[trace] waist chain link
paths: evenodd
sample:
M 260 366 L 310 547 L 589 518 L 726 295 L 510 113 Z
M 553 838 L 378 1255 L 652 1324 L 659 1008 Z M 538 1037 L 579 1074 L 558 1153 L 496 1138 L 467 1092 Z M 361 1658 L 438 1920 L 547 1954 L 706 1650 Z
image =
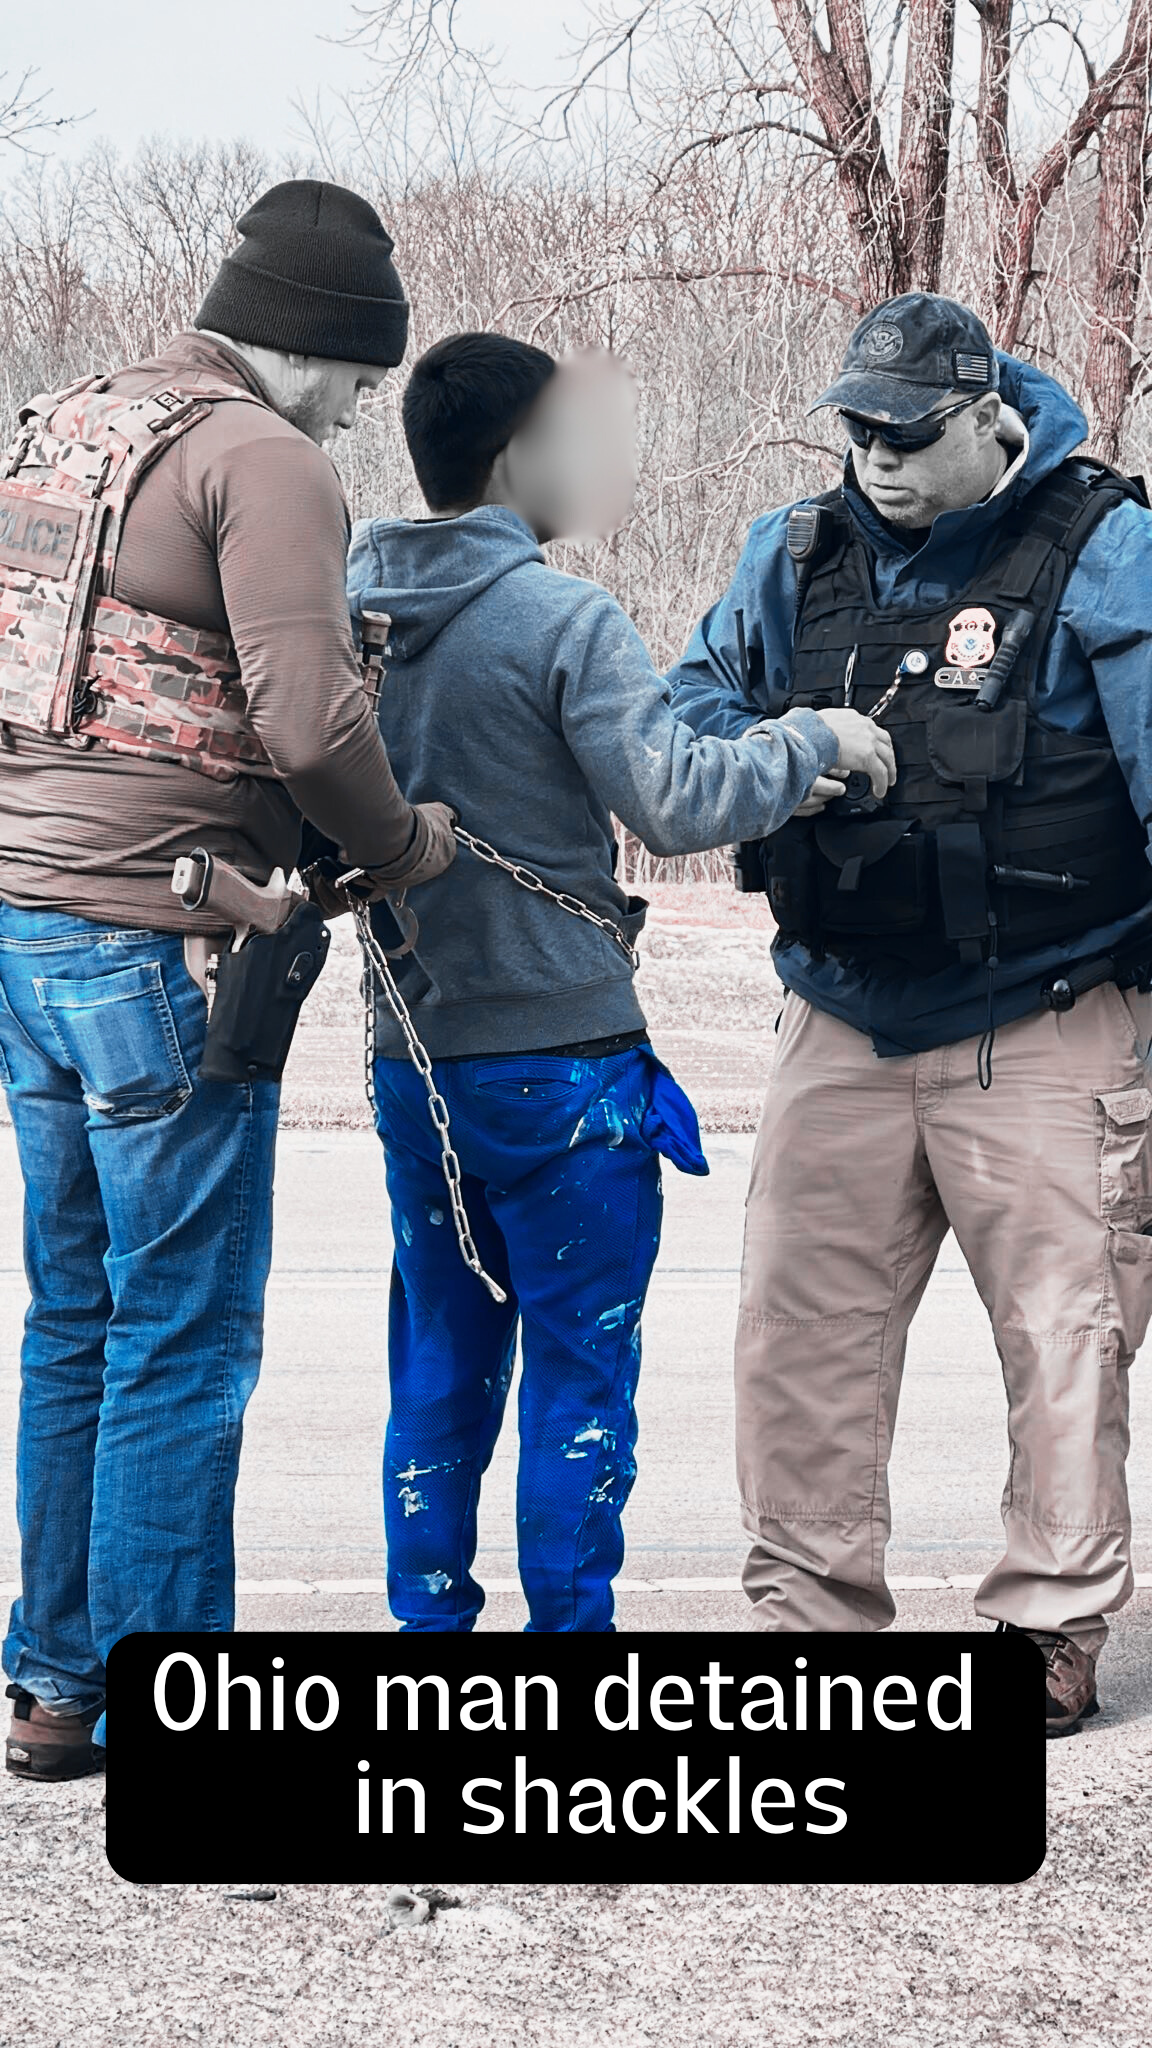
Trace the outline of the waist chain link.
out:
M 499 1304 L 507 1300 L 506 1292 L 484 1269 L 470 1227 L 462 1192 L 462 1169 L 451 1142 L 448 1106 L 434 1083 L 431 1058 L 420 1039 L 385 952 L 372 928 L 369 908 L 344 888 L 354 921 L 364 961 L 363 988 L 365 1007 L 365 1090 L 374 1119 L 377 1111 L 372 1074 L 376 1057 L 374 981 L 401 1030 L 408 1058 L 421 1076 L 427 1091 L 429 1114 L 441 1145 L 441 1162 L 461 1258 Z M 531 870 L 504 857 L 488 843 L 455 826 L 455 839 L 484 863 L 508 873 L 518 885 L 557 904 L 561 909 L 601 930 L 621 949 L 634 971 L 638 965 L 638 954 L 622 928 L 569 893 L 555 891 Z

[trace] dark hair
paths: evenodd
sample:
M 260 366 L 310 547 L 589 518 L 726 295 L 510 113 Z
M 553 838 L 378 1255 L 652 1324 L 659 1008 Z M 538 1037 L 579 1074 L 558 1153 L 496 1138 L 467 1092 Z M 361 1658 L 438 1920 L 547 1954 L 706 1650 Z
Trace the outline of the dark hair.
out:
M 423 354 L 414 366 L 403 395 L 402 418 L 407 445 L 420 487 L 431 509 L 474 505 L 481 502 L 495 459 L 512 438 L 556 368 L 555 360 L 542 350 L 501 334 L 469 332 L 446 337 Z

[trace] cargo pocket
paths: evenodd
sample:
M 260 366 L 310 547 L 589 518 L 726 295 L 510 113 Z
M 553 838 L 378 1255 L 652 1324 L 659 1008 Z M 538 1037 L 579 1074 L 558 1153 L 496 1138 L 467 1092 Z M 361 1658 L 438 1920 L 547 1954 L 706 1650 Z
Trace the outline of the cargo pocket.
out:
M 88 979 L 35 979 L 36 997 L 68 1064 L 78 1073 L 93 1122 L 100 1124 L 134 1123 L 170 1115 L 191 1097 L 192 1089 L 159 961 L 139 963 Z
M 1148 1125 L 1152 1112 L 1152 1091 L 1138 1087 L 1096 1095 L 1102 1119 L 1100 1151 L 1101 1214 L 1112 1227 L 1152 1237 L 1152 1142 Z
M 1105 1359 L 1130 1358 L 1142 1344 L 1152 1312 L 1152 1134 L 1148 1125 L 1152 1112 L 1152 1094 L 1144 1087 L 1098 1094 L 1101 1214 L 1108 1228 L 1108 1246 L 1113 1322 L 1106 1313 L 1101 1329 Z

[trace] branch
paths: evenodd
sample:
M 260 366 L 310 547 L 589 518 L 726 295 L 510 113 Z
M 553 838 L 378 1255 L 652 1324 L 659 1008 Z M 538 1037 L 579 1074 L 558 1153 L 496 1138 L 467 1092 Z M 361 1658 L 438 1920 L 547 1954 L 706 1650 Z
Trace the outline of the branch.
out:
M 805 141 L 837 158 L 839 151 L 826 138 L 786 122 L 765 119 L 726 130 L 719 130 L 689 142 L 672 157 L 665 171 L 656 177 L 651 197 L 655 196 L 666 187 L 676 166 L 691 154 L 702 149 L 715 149 L 725 142 L 769 130 L 783 133 Z
M 0 145 L 6 144 L 18 149 L 23 155 L 39 155 L 25 139 L 29 136 L 71 126 L 88 116 L 48 117 L 41 111 L 50 96 L 50 90 L 30 95 L 27 89 L 36 72 L 36 67 L 27 67 L 13 87 L 4 85 L 10 75 L 5 71 L 0 72 Z
M 546 102 L 540 117 L 541 123 L 545 120 L 553 107 L 563 98 L 562 118 L 566 134 L 568 130 L 568 116 L 572 108 L 593 78 L 626 46 L 629 51 L 629 94 L 630 81 L 631 47 L 636 34 L 647 18 L 659 9 L 660 0 L 645 0 L 639 10 L 623 28 L 616 41 L 602 51 L 585 72 L 568 91 L 566 99 L 563 93 L 556 94 Z
M 680 474 L 663 474 L 659 479 L 660 485 L 678 485 L 706 477 L 728 473 L 741 466 L 753 454 L 761 450 L 780 447 L 794 447 L 831 461 L 839 468 L 843 461 L 843 452 L 798 436 L 791 435 L 771 438 L 763 437 L 749 441 L 737 454 Z
M 768 277 L 797 284 L 838 301 L 859 318 L 863 310 L 862 301 L 837 286 L 806 273 L 765 265 L 747 265 L 698 270 L 674 268 L 625 272 L 578 289 L 564 288 L 525 295 L 506 301 L 493 317 L 492 328 L 498 331 L 507 315 L 518 308 L 546 303 L 554 309 L 584 301 L 605 291 L 638 282 L 681 284 L 745 277 Z
M 1133 0 L 1124 45 L 1116 59 L 1095 82 L 1062 134 L 1040 160 L 1026 182 L 1022 205 L 1027 207 L 1031 199 L 1038 215 L 1067 175 L 1073 161 L 1078 157 L 1116 105 L 1120 94 L 1134 75 L 1137 62 L 1135 50 L 1137 17 L 1149 0 Z
M 1081 56 L 1089 88 L 1096 84 L 1098 75 L 1095 64 L 1090 56 L 1079 32 L 1069 21 L 1051 12 L 1046 16 L 1026 24 L 1019 37 L 1017 48 L 1021 47 L 1028 37 L 1044 27 L 1052 26 L 1063 31 L 1069 38 Z

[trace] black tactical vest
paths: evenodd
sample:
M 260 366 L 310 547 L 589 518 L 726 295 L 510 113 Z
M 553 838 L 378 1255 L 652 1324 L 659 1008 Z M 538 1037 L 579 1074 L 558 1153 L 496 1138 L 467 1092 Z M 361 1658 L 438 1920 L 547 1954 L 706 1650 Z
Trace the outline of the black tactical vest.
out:
M 927 973 L 956 960 L 973 963 L 1077 937 L 1152 903 L 1152 871 L 1145 854 L 1145 836 L 1108 737 L 1066 733 L 1045 724 L 1033 708 L 1035 680 L 1063 586 L 1078 550 L 1101 517 L 1126 496 L 1145 503 L 1140 487 L 1094 461 L 1070 459 L 1024 498 L 997 535 L 998 553 L 971 582 L 938 606 L 883 612 L 873 596 L 870 550 L 838 492 L 791 515 L 788 546 L 797 564 L 798 594 L 791 688 L 772 713 L 799 706 L 873 708 L 900 674 L 900 685 L 881 718 L 893 741 L 899 779 L 882 804 L 852 788 L 814 820 L 793 819 L 773 836 L 741 849 L 744 886 L 765 887 L 783 938 L 864 963 L 905 962 Z

